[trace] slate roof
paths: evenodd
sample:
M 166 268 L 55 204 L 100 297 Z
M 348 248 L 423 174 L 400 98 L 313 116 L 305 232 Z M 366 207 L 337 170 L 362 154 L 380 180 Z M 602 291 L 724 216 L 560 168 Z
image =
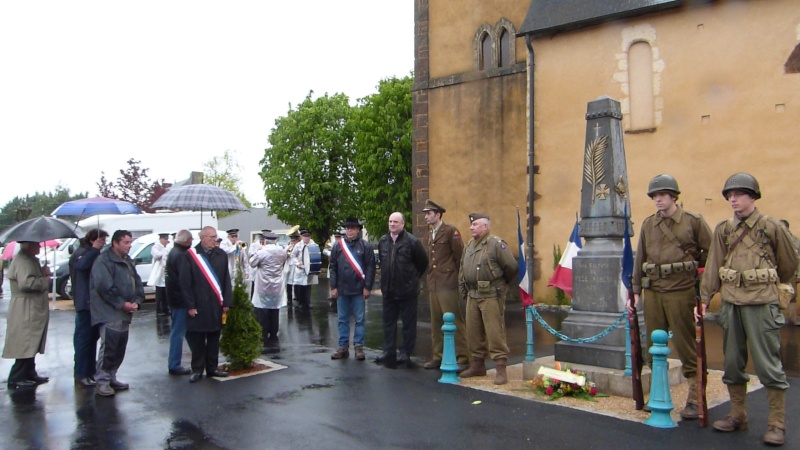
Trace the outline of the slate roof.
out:
M 587 27 L 623 18 L 641 15 L 678 7 L 691 2 L 686 0 L 532 0 L 525 19 L 517 35 L 522 36 L 530 34 L 534 37 L 553 34 Z

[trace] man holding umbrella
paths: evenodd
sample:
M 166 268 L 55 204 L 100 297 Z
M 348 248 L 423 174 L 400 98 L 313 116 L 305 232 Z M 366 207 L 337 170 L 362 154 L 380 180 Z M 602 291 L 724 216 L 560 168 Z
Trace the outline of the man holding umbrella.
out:
M 38 242 L 18 241 L 20 248 L 18 255 L 11 262 L 7 276 L 10 282 L 12 294 L 7 317 L 7 328 L 3 358 L 16 359 L 8 378 L 8 389 L 15 389 L 34 386 L 50 381 L 47 377 L 39 376 L 36 371 L 34 358 L 37 353 L 44 353 L 49 319 L 48 298 L 48 285 L 51 272 L 47 266 L 41 268 L 37 256 L 41 246 Z

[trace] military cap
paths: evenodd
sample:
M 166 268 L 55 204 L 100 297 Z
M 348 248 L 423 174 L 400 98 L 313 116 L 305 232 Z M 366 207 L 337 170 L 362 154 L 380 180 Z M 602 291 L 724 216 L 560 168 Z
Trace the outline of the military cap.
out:
M 423 212 L 430 211 L 436 211 L 441 213 L 445 213 L 446 209 L 432 200 L 431 199 L 427 199 L 425 203 L 425 205 L 422 210 Z
M 159 238 L 169 239 L 170 233 L 159 233 Z
M 264 234 L 268 233 L 272 233 L 273 230 L 269 229 L 263 229 L 260 231 Z
M 226 231 L 227 234 L 230 235 L 236 235 L 238 236 L 239 229 L 234 228 Z
M 481 219 L 485 219 L 489 220 L 489 218 L 487 215 L 480 213 L 472 213 L 469 215 L 469 219 L 470 223 L 474 222 L 476 220 Z
M 301 229 L 299 232 L 300 235 L 303 236 L 311 236 L 311 234 L 309 230 L 305 229 Z
M 262 234 L 263 237 L 268 240 L 276 240 L 278 239 L 278 235 L 272 232 L 268 232 Z

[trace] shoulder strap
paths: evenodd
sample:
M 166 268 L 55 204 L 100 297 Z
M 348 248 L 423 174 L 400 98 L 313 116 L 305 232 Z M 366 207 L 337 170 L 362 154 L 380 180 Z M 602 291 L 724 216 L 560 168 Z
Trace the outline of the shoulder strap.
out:
M 663 220 L 661 220 L 658 225 L 659 230 L 666 236 L 669 241 L 685 254 L 691 257 L 688 252 L 684 249 L 682 244 L 672 231 L 669 228 Z

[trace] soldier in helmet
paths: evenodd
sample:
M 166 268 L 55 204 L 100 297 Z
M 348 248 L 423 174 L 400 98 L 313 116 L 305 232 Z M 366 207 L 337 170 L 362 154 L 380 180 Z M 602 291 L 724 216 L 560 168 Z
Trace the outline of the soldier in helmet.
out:
M 722 303 L 718 318 L 723 330 L 724 374 L 722 380 L 727 386 L 731 400 L 731 411 L 726 417 L 713 423 L 714 429 L 725 432 L 748 429 L 745 401 L 749 377 L 745 372 L 749 352 L 760 382 L 766 387 L 770 411 L 767 430 L 763 438 L 764 442 L 773 445 L 783 445 L 785 432 L 785 395 L 789 386 L 782 366 L 780 354 L 780 329 L 785 320 L 779 308 L 779 283 L 793 283 L 798 263 L 798 256 L 788 232 L 776 219 L 763 215 L 754 205 L 761 195 L 757 180 L 748 173 L 737 173 L 728 178 L 721 192 L 733 209 L 733 217 L 718 224 L 715 229 L 701 287 L 702 311 L 698 312 L 703 315 L 713 295 L 720 291 Z
M 634 269 L 632 287 L 637 307 L 643 297 L 646 328 L 648 332 L 658 329 L 673 332 L 672 343 L 682 363 L 682 370 L 689 383 L 688 395 L 685 406 L 680 412 L 682 418 L 690 420 L 697 419 L 699 415 L 697 400 L 697 361 L 693 310 L 695 305 L 697 276 L 699 268 L 705 265 L 711 238 L 710 228 L 700 215 L 683 209 L 677 202 L 680 192 L 677 181 L 671 175 L 661 174 L 651 179 L 647 194 L 653 201 L 657 211 L 645 219 L 641 227 Z M 646 351 L 647 364 L 652 366 L 652 356 Z

